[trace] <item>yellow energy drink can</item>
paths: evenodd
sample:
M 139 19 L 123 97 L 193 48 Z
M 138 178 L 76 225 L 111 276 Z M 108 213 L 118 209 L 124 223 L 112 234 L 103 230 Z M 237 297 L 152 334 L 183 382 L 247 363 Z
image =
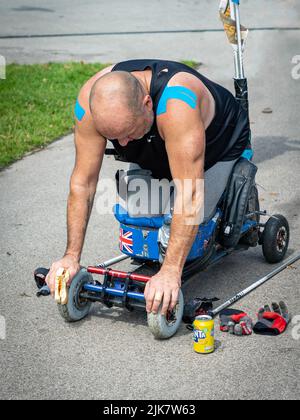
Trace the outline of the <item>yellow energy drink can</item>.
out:
M 209 354 L 214 352 L 215 348 L 215 328 L 214 321 L 211 316 L 206 315 L 201 316 L 197 316 L 193 323 L 193 343 L 194 351 L 201 354 Z

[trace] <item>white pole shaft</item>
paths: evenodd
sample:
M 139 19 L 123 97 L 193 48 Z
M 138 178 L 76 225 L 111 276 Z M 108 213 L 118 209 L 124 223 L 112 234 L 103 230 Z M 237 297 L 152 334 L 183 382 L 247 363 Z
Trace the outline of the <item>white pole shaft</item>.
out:
M 243 63 L 243 47 L 242 43 L 241 24 L 240 18 L 239 5 L 231 0 L 230 1 L 231 13 L 233 13 L 233 17 L 236 23 L 237 43 L 237 50 L 235 53 L 235 59 L 236 79 L 240 80 L 245 78 Z
M 124 255 L 120 255 L 120 256 L 106 261 L 96 266 L 102 268 L 106 268 L 112 265 L 114 265 L 120 262 L 130 258 L 130 256 Z
M 266 282 L 300 259 L 300 253 L 295 256 L 286 261 L 286 262 L 270 273 L 252 285 L 246 289 L 242 291 L 232 298 L 219 307 L 210 313 L 214 317 L 220 313 L 223 310 L 229 307 L 233 304 L 240 300 Z

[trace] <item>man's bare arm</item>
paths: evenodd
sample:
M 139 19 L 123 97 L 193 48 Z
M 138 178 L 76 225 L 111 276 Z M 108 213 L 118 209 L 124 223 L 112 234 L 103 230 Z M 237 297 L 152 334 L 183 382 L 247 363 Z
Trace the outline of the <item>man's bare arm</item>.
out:
M 186 125 L 181 111 L 180 127 L 170 124 L 165 132 L 166 138 L 166 147 L 173 179 L 177 182 L 177 193 L 174 212 L 172 220 L 170 238 L 166 255 L 163 266 L 163 269 L 175 271 L 181 275 L 187 257 L 195 240 L 204 211 L 204 167 L 205 145 L 205 130 L 200 115 L 193 122 L 193 115 L 187 115 Z M 173 113 L 179 112 L 174 108 Z
M 190 171 L 186 174 L 187 178 L 184 178 L 190 183 L 187 192 L 184 180 L 180 178 L 180 174 L 178 173 L 174 162 L 172 172 L 176 177 L 178 185 L 184 191 L 178 191 L 175 206 L 175 211 L 178 207 L 178 213 L 174 212 L 171 225 L 170 238 L 166 255 L 163 266 L 169 270 L 171 269 L 181 274 L 188 255 L 195 240 L 201 221 L 201 215 L 204 209 L 204 187 L 203 174 L 199 171 L 203 167 L 201 154 L 197 158 L 190 160 Z M 192 172 L 193 165 L 197 165 L 199 169 L 198 177 L 193 177 Z M 176 152 L 170 152 L 170 155 L 173 155 L 172 160 L 179 161 L 179 155 L 176 156 Z M 190 197 L 191 202 L 187 202 L 188 197 Z M 192 141 L 192 135 L 188 138 Z M 192 186 L 192 190 L 189 189 Z
M 73 255 L 79 262 L 81 256 L 86 232 L 93 204 L 100 171 L 106 146 L 106 140 L 101 136 L 77 126 L 75 132 L 76 157 L 76 161 L 70 182 L 70 191 L 68 199 L 67 216 L 67 234 L 68 240 L 65 255 Z
M 79 262 L 81 256 L 86 232 L 93 205 L 94 199 L 107 141 L 99 134 L 95 128 L 89 105 L 89 97 L 92 86 L 98 78 L 110 72 L 113 66 L 111 66 L 96 74 L 93 78 L 88 81 L 79 94 L 78 101 L 85 113 L 81 121 L 76 118 L 75 136 L 76 158 L 75 166 L 71 177 L 67 211 L 67 245 L 65 255 L 73 255 Z
M 166 314 L 169 309 L 173 309 L 177 303 L 183 268 L 198 231 L 201 221 L 199 217 L 204 206 L 204 169 L 205 147 L 205 128 L 203 123 L 199 106 L 194 109 L 184 102 L 173 99 L 168 101 L 168 111 L 159 117 L 159 128 L 162 136 L 165 140 L 172 177 L 177 183 L 177 194 L 175 202 L 175 209 L 171 226 L 171 234 L 165 259 L 160 271 L 148 282 L 145 289 L 146 307 L 147 311 L 157 313 L 162 302 L 161 314 Z M 186 196 L 181 187 L 186 179 L 191 183 L 191 194 Z M 180 85 L 193 89 L 193 87 L 183 81 Z M 200 188 L 196 189 L 197 183 Z M 198 93 L 196 89 L 192 91 Z
M 65 253 L 62 259 L 53 263 L 46 280 L 53 296 L 55 287 L 55 276 L 58 268 L 62 267 L 69 270 L 70 274 L 70 283 L 80 268 L 80 262 L 86 231 L 92 208 L 107 141 L 96 131 L 89 108 L 89 93 L 93 78 L 80 92 L 78 100 L 84 111 L 84 117 L 80 120 L 76 118 L 75 136 L 76 158 L 75 164 L 70 181 L 70 191 L 68 199 L 67 214 L 67 245 Z

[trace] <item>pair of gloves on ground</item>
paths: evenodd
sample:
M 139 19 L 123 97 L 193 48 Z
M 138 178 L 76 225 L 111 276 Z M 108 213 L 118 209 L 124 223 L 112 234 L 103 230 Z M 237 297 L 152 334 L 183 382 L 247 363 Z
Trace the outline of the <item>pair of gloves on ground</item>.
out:
M 230 309 L 225 310 L 220 313 L 221 331 L 230 333 L 239 336 L 246 336 L 251 335 L 254 331 L 256 334 L 263 335 L 276 336 L 282 334 L 286 329 L 290 321 L 290 317 L 287 306 L 284 302 L 276 303 L 272 303 L 272 310 L 268 304 L 258 310 L 258 320 L 255 325 L 253 321 L 246 313 L 238 310 Z

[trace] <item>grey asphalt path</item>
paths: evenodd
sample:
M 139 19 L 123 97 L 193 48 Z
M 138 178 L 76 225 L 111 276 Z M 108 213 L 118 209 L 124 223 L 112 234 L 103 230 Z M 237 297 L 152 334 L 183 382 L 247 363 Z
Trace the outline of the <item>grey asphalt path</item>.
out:
M 9 61 L 26 63 L 71 60 L 78 60 L 102 62 L 113 62 L 125 59 L 150 57 L 176 59 L 191 59 L 203 61 L 215 67 L 218 61 L 222 66 L 222 60 L 217 60 L 224 48 L 224 34 L 196 33 L 189 34 L 183 33 L 159 34 L 143 33 L 148 31 L 221 30 L 221 25 L 217 16 L 219 0 L 151 0 L 114 0 L 110 2 L 103 0 L 88 0 L 83 2 L 79 0 L 55 0 L 44 2 L 32 0 L 12 0 L 0 4 L 0 53 Z M 254 28 L 280 28 L 284 27 L 295 28 L 300 27 L 299 0 L 264 0 L 263 4 L 258 0 L 243 0 L 242 16 L 247 16 L 247 25 Z M 7 36 L 34 35 L 85 34 L 102 33 L 101 36 L 66 37 L 1 39 Z M 103 35 L 107 33 L 113 34 L 117 32 L 143 32 L 136 35 Z M 274 35 L 272 33 L 266 35 L 268 39 Z
M 42 398 L 157 399 L 219 398 L 224 399 L 299 399 L 300 348 L 299 329 L 291 326 L 285 335 L 275 338 L 253 337 L 242 339 L 216 333 L 219 347 L 215 354 L 205 357 L 193 353 L 191 335 L 183 325 L 175 337 L 165 342 L 155 341 L 149 332 L 144 313 L 128 313 L 95 305 L 88 319 L 75 325 L 64 324 L 51 298 L 37 300 L 31 272 L 38 266 L 47 266 L 62 255 L 65 247 L 65 205 L 68 189 L 68 182 L 74 162 L 73 136 L 68 136 L 39 152 L 26 157 L 0 173 L 0 279 L 1 283 L 0 316 L 6 318 L 7 340 L 0 340 L 0 399 Z M 290 257 L 300 250 L 300 154 L 299 121 L 300 81 L 291 77 L 292 57 L 299 54 L 299 31 L 269 33 L 253 32 L 249 39 L 246 63 L 251 95 L 251 118 L 256 156 L 261 206 L 271 213 L 282 213 L 289 219 L 291 230 Z M 230 48 L 220 33 L 194 35 L 184 34 L 182 46 L 161 35 L 161 43 L 142 44 L 142 40 L 133 44 L 129 36 L 124 42 L 109 36 L 105 40 L 105 61 L 117 61 L 119 51 L 115 44 L 124 46 L 122 58 L 147 55 L 178 59 L 191 58 L 203 62 L 202 72 L 232 89 L 232 58 Z M 184 290 L 185 297 L 198 296 L 216 296 L 225 300 L 274 268 L 265 263 L 259 247 L 246 252 L 232 255 L 216 266 L 194 277 Z M 254 315 L 259 306 L 270 301 L 286 300 L 293 315 L 300 315 L 299 261 L 236 305 Z M 95 264 L 118 254 L 118 226 L 112 215 L 100 216 L 95 205 L 89 228 L 82 260 L 83 265 Z M 218 26 L 217 16 L 211 1 L 166 2 L 160 2 L 160 15 L 168 17 L 168 27 Z M 258 15 L 258 25 L 297 25 L 300 7 L 298 2 L 265 1 L 262 9 L 260 1 L 245 1 L 245 11 L 251 2 L 264 11 Z M 131 2 L 133 18 L 122 24 L 126 30 L 155 27 L 157 9 L 153 6 L 152 18 L 136 23 L 136 16 L 141 16 L 149 5 L 141 2 Z M 12 26 L 1 26 L 1 34 L 33 32 L 28 14 L 10 10 Z M 35 50 L 34 61 L 44 61 L 48 54 L 36 50 L 31 40 L 16 56 L 15 40 L 4 42 L 12 60 L 29 61 L 30 49 Z M 70 30 L 66 24 L 59 24 L 51 12 L 39 12 L 46 15 L 48 27 L 40 19 L 35 22 L 35 32 Z M 81 2 L 56 2 L 44 6 L 62 14 L 69 10 L 75 16 L 82 16 Z M 74 44 L 65 44 L 67 51 L 57 59 L 69 59 L 72 53 L 77 60 L 78 45 L 87 46 L 92 40 L 78 38 Z M 118 29 L 119 12 L 105 5 L 101 12 L 111 17 L 111 24 L 105 19 L 105 30 Z M 112 178 L 118 166 L 112 158 L 105 158 L 101 176 Z M 96 30 L 96 18 L 84 22 L 78 17 L 76 30 Z M 10 1 L 9 10 L 26 5 L 41 7 L 39 2 L 22 2 Z M 197 9 L 200 15 L 207 11 L 207 18 L 194 22 Z M 191 47 L 182 58 L 183 43 Z M 261 113 L 267 107 L 272 107 L 272 114 Z M 188 6 L 192 20 L 188 20 L 186 9 L 182 5 Z M 119 268 L 130 269 L 127 263 Z M 274 7 L 280 5 L 281 15 Z M 251 25 L 255 23 L 250 14 Z M 1 50 L 4 40 L 0 40 Z

